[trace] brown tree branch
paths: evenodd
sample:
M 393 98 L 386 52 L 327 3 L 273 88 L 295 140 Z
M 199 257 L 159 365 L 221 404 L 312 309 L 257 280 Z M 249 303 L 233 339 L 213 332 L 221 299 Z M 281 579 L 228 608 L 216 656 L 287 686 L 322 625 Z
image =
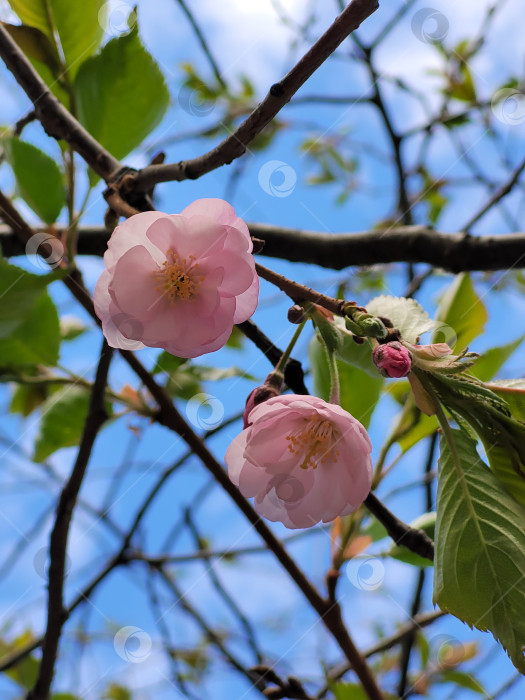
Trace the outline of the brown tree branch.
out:
M 463 271 L 492 271 L 525 268 L 525 232 L 502 234 L 473 236 L 461 233 L 443 233 L 424 226 L 407 226 L 363 232 L 329 234 L 257 223 L 248 223 L 252 235 L 265 241 L 265 245 L 259 255 L 297 262 L 308 263 L 331 269 L 339 270 L 354 266 L 364 266 L 402 262 L 424 263 L 455 273 Z M 87 226 L 79 228 L 78 254 L 103 256 L 111 233 L 103 227 Z M 0 226 L 0 245 L 6 257 L 25 254 L 24 245 L 13 230 L 14 226 Z
M 100 177 L 108 180 L 122 168 L 121 164 L 90 135 L 53 94 L 40 77 L 24 54 L 19 48 L 4 27 L 0 23 L 0 56 L 32 102 L 37 117 L 49 136 L 67 141 L 74 150 L 79 153 Z
M 366 506 L 370 511 L 383 525 L 396 544 L 403 546 L 422 557 L 433 561 L 434 557 L 434 543 L 423 530 L 413 528 L 400 520 L 371 492 L 364 502 Z
M 108 417 L 104 406 L 105 390 L 110 363 L 113 352 L 104 339 L 94 384 L 90 399 L 89 408 L 76 460 L 71 474 L 60 495 L 54 526 L 50 538 L 49 556 L 50 560 L 48 588 L 48 612 L 47 625 L 42 648 L 42 656 L 37 679 L 33 688 L 27 695 L 27 700 L 48 700 L 56 662 L 61 631 L 68 614 L 64 607 L 63 595 L 66 561 L 66 554 L 69 530 L 73 512 L 97 434 Z
M 149 166 L 141 170 L 135 177 L 135 190 L 148 191 L 156 184 L 162 182 L 195 179 L 232 161 L 244 154 L 248 145 L 272 120 L 306 81 L 336 49 L 349 34 L 354 30 L 378 8 L 378 0 L 351 0 L 351 2 L 327 30 L 282 80 L 272 86 L 268 94 L 257 107 L 235 131 L 209 152 L 191 160 L 175 163 Z

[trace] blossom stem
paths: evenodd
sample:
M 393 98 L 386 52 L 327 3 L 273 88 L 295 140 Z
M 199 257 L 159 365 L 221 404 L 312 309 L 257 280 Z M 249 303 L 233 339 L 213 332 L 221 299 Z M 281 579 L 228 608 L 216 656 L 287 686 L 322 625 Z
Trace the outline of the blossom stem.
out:
M 329 402 L 335 404 L 339 405 L 340 401 L 340 387 L 339 374 L 335 352 L 330 350 L 327 347 L 327 353 L 330 376 L 330 393 Z
M 284 375 L 284 370 L 299 337 L 306 324 L 306 320 L 297 326 L 295 331 L 288 345 L 284 351 L 279 361 L 275 367 L 274 372 L 280 373 Z

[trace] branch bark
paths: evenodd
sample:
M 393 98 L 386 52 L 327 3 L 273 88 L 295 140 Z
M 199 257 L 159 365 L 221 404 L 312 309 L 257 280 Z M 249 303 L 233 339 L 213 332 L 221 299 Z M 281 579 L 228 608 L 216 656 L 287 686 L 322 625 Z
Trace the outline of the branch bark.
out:
M 62 139 L 68 142 L 75 151 L 79 153 L 100 177 L 107 180 L 111 179 L 122 167 L 119 161 L 103 148 L 71 114 L 51 92 L 9 34 L 0 23 L 0 56 L 25 92 L 33 104 L 36 115 L 48 135 L 58 140 Z
M 27 700 L 48 700 L 57 657 L 60 635 L 68 614 L 64 606 L 63 593 L 68 535 L 73 512 L 96 437 L 107 417 L 104 405 L 105 390 L 110 363 L 113 352 L 104 340 L 91 396 L 88 413 L 79 447 L 78 455 L 69 479 L 63 488 L 59 501 L 54 526 L 51 534 L 49 553 L 50 562 L 48 588 L 48 612 L 46 633 L 43 641 L 42 656 L 37 679 L 33 688 L 27 695 Z
M 340 233 L 329 234 L 275 226 L 268 224 L 248 223 L 252 236 L 265 240 L 265 244 L 259 255 L 297 262 L 308 263 L 331 269 L 340 270 L 353 266 L 366 266 L 401 262 L 424 263 L 455 273 L 466 271 L 491 271 L 525 268 L 525 232 L 474 236 L 463 233 L 450 233 L 440 232 L 424 226 L 405 226 L 390 230 L 382 229 L 366 232 Z M 79 229 L 78 254 L 102 256 L 106 249 L 110 234 L 104 227 L 86 226 Z M 24 254 L 24 246 L 14 231 L 15 226 L 0 226 L 0 244 L 6 257 Z
M 413 528 L 401 521 L 372 493 L 370 493 L 364 503 L 370 511 L 383 525 L 394 542 L 407 548 L 422 557 L 433 561 L 434 557 L 434 543 L 423 530 Z

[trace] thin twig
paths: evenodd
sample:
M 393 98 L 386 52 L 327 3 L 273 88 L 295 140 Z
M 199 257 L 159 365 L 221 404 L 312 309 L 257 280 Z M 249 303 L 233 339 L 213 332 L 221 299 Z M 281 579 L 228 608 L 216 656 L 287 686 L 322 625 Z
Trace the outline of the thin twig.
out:
M 434 557 L 434 543 L 423 530 L 413 528 L 400 520 L 371 492 L 364 502 L 366 506 L 375 517 L 380 521 L 396 544 L 403 546 L 422 557 L 433 561 Z
M 37 679 L 33 688 L 27 695 L 27 700 L 48 700 L 58 651 L 59 641 L 63 625 L 67 618 L 67 612 L 64 607 L 63 592 L 66 563 L 66 554 L 70 523 L 94 443 L 99 431 L 108 417 L 104 403 L 106 382 L 113 351 L 109 347 L 104 339 L 83 432 L 76 460 L 70 476 L 62 491 L 59 501 L 54 525 L 50 538 L 49 557 L 48 610 L 47 625 L 42 648 L 42 658 Z
M 306 81 L 338 47 L 342 41 L 378 8 L 377 0 L 353 0 L 313 46 L 307 52 L 282 80 L 272 86 L 267 96 L 238 128 L 217 146 L 206 154 L 190 160 L 177 163 L 147 166 L 138 173 L 135 180 L 135 189 L 148 192 L 155 184 L 162 182 L 195 179 L 232 161 L 244 154 L 248 145 L 272 120 Z

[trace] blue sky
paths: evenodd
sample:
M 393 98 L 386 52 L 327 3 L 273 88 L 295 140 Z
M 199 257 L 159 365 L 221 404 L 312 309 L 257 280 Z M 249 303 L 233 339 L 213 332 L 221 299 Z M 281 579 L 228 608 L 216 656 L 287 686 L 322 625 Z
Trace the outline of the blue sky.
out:
M 389 144 L 375 112 L 368 106 L 307 106 L 286 108 L 280 116 L 291 125 L 277 136 L 270 150 L 245 157 L 246 167 L 231 202 L 246 220 L 329 232 L 366 230 L 391 211 L 393 170 L 366 148 L 358 153 L 357 144 L 367 142 L 386 154 Z M 74 689 L 86 700 L 98 698 L 110 678 L 136 689 L 135 699 L 176 697 L 153 613 L 147 603 L 148 570 L 139 565 L 112 574 L 88 604 L 75 614 L 64 632 L 56 690 Z M 268 555 L 242 556 L 236 564 L 218 560 L 214 569 L 247 616 L 255 621 L 261 648 L 276 662 L 278 671 L 314 681 L 322 678 L 321 662 L 340 661 L 340 655 L 316 617 Z M 236 85 L 242 72 L 249 76 L 260 96 L 292 66 L 308 44 L 300 41 L 290 50 L 291 31 L 281 25 L 270 0 L 253 3 L 203 0 L 191 4 L 228 83 Z M 143 419 L 123 417 L 109 425 L 98 439 L 81 498 L 100 507 L 115 473 L 121 474 L 110 508 L 111 518 L 125 528 L 159 473 L 183 452 L 179 438 Z M 178 99 L 182 61 L 190 61 L 207 77 L 210 69 L 174 1 L 138 2 L 140 34 L 164 71 L 172 98 L 170 110 L 146 146 L 161 145 L 167 136 L 215 123 L 220 113 L 219 106 L 201 119 L 184 112 Z M 29 529 L 34 519 L 52 507 L 58 490 L 44 469 L 29 460 L 38 420 L 8 416 L 2 420 L 0 435 L 23 450 L 10 449 L 4 458 L 1 559 Z M 417 570 L 401 563 L 379 559 L 381 584 L 372 590 L 360 590 L 343 574 L 339 590 L 346 620 L 362 648 L 374 642 L 378 626 L 387 634 L 406 619 Z M 300 126 L 314 122 L 325 135 L 347 128 L 361 165 L 356 177 L 364 187 L 340 207 L 334 206 L 337 186 L 309 187 L 305 180 L 316 168 L 298 149 L 308 130 Z M 51 518 L 37 535 L 29 537 L 17 566 L 2 583 L 3 632 L 9 638 L 28 628 L 40 633 L 44 624 L 45 581 L 35 569 L 34 557 L 46 544 Z M 420 2 L 390 36 L 378 54 L 378 72 L 405 80 L 426 93 L 430 107 L 437 108 L 439 79 L 430 72 L 441 64 L 435 47 L 416 38 L 409 23 Z M 523 47 L 517 15 L 518 0 L 508 0 L 498 14 L 483 53 L 470 65 L 483 100 L 523 65 Z M 209 478 L 196 459 L 190 459 L 160 494 L 137 539 L 148 553 L 157 553 L 184 508 L 193 503 Z M 70 540 L 71 568 L 66 590 L 70 601 L 119 545 L 107 528 L 79 509 L 74 519 Z M 486 332 L 470 348 L 478 351 L 512 340 L 521 333 L 524 312 L 523 297 L 513 287 L 494 292 L 494 279 L 476 276 L 476 285 L 490 312 Z M 197 516 L 201 531 L 217 549 L 259 544 L 257 536 L 218 489 L 211 489 L 199 505 Z M 176 567 L 176 581 L 212 624 L 236 631 L 230 643 L 240 658 L 253 663 L 241 631 L 210 584 L 202 562 Z M 462 139 L 482 170 L 496 180 L 503 174 L 502 158 L 518 163 L 525 139 L 523 127 L 498 122 L 498 142 L 491 140 L 480 124 L 462 129 Z M 501 649 L 493 658 L 493 640 L 450 618 L 436 623 L 426 635 L 438 643 L 442 634 L 463 641 L 478 641 L 484 665 L 478 676 L 491 692 L 513 671 Z M 366 94 L 368 84 L 363 68 L 344 57 L 352 44 L 344 44 L 340 59 L 329 60 L 298 94 Z M 174 213 L 199 197 L 223 197 L 233 166 L 218 169 L 196 181 L 161 185 L 157 188 L 158 209 Z M 282 347 L 294 330 L 285 320 L 289 302 L 264 282 L 254 321 Z M 245 699 L 260 697 L 210 649 L 213 665 L 195 696 Z M 448 22 L 447 46 L 477 32 L 487 2 L 433 2 Z M 319 528 L 289 547 L 313 581 L 321 587 L 330 556 L 327 532 Z M 330 295 L 351 274 L 267 259 L 262 263 Z M 453 232 L 477 210 L 486 195 L 480 186 L 451 188 L 452 202 L 438 227 Z M 125 662 L 114 651 L 114 634 L 125 625 L 141 628 L 154 640 L 152 650 L 142 664 Z M 61 364 L 91 378 L 101 338 L 94 329 L 64 348 Z M 159 604 L 176 648 L 198 642 L 201 634 L 163 590 Z M 202 359 L 202 363 L 225 367 L 236 364 L 262 380 L 270 367 L 247 343 L 242 351 L 227 349 Z M 384 88 L 395 126 L 404 132 L 426 119 L 419 103 L 392 87 Z M 260 186 L 261 167 L 273 159 L 292 167 L 297 183 L 287 197 L 274 197 Z M 466 175 L 443 129 L 433 143 L 430 160 L 435 177 Z M 11 124 L 27 111 L 28 103 L 5 70 L 1 70 L 0 124 Z M 253 384 L 246 380 L 230 379 L 204 387 L 223 403 L 226 418 L 238 412 Z M 420 476 L 426 449 L 417 445 L 382 484 L 381 495 Z M 424 510 L 423 489 L 415 489 L 388 499 L 388 505 L 408 522 Z M 388 397 L 376 409 L 370 430 L 376 456 L 396 410 Z M 209 140 L 184 142 L 166 148 L 168 161 L 194 157 L 215 144 Z M 426 284 L 419 300 L 431 315 L 450 276 L 438 275 Z M 401 2 L 385 5 L 359 30 L 364 41 L 376 35 Z M 337 9 L 335 3 L 317 3 L 315 24 L 308 31 L 314 38 L 330 23 Z M 382 293 L 402 295 L 406 287 L 406 271 L 399 266 L 389 270 Z M 111 386 L 137 385 L 132 374 L 118 357 L 111 369 Z M 237 423 L 218 434 L 209 442 L 219 459 L 240 428 Z M 68 447 L 48 460 L 62 478 L 68 473 L 76 452 Z M 87 318 L 56 283 L 51 290 L 61 312 Z M 23 136 L 56 156 L 57 146 L 33 123 Z M 102 260 L 86 258 L 80 262 L 87 284 L 92 289 L 102 269 Z M 506 222 L 494 211 L 474 228 L 481 233 L 506 231 Z M 105 208 L 98 186 L 86 214 L 84 223 L 99 223 Z M 304 0 L 279 3 L 291 17 L 304 18 L 312 3 Z M 503 378 L 522 375 L 524 352 L 519 350 L 502 372 Z M 81 621 L 98 642 L 81 650 L 74 631 Z M 524 208 L 523 190 L 508 198 L 507 207 L 518 219 Z M 119 31 L 124 2 L 110 3 L 114 33 Z M 2 696 L 13 700 L 21 695 L 10 680 L 0 679 Z M 305 332 L 294 354 L 305 361 L 310 332 Z M 126 160 L 137 168 L 148 161 L 142 148 Z M 147 348 L 138 354 L 145 365 L 153 366 L 157 352 Z M 182 534 L 174 551 L 191 552 L 192 539 Z M 524 680 L 503 696 L 509 700 L 523 698 Z M 427 574 L 423 610 L 431 609 L 431 574 Z M 450 685 L 435 690 L 435 700 L 452 697 Z M 407 158 L 414 158 L 420 143 L 416 137 L 407 146 Z M 10 173 L 1 167 L 0 186 L 11 189 Z M 375 294 L 362 291 L 356 301 L 365 304 Z M 425 209 L 415 208 L 416 221 L 425 223 Z M 10 392 L 2 386 L 0 400 L 7 406 Z M 279 536 L 289 534 L 282 525 L 274 525 Z M 34 220 L 24 205 L 19 208 Z

